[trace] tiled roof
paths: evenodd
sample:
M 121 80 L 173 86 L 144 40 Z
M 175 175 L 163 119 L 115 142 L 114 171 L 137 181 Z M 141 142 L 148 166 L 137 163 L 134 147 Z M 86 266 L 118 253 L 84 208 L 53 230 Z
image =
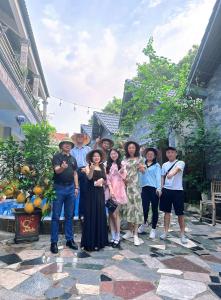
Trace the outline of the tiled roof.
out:
M 69 137 L 69 134 L 67 133 L 57 133 L 57 132 L 52 135 L 52 136 L 54 140 L 59 142 L 63 140 L 65 138 Z
M 119 125 L 120 115 L 106 113 L 100 112 L 94 112 L 94 116 L 99 120 L 106 129 L 108 131 L 112 134 L 116 133 L 118 131 Z
M 81 124 L 81 132 L 84 133 L 86 133 L 90 138 L 92 135 L 92 125 Z

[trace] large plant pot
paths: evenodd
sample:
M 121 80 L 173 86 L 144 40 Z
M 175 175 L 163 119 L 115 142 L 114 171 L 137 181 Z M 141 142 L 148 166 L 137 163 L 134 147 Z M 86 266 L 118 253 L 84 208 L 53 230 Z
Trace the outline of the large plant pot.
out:
M 15 243 L 24 242 L 29 242 L 38 241 L 39 239 L 40 223 L 42 214 L 40 209 L 35 208 L 34 212 L 30 214 L 26 213 L 23 208 L 16 208 L 12 210 L 15 216 L 15 237 L 14 239 Z

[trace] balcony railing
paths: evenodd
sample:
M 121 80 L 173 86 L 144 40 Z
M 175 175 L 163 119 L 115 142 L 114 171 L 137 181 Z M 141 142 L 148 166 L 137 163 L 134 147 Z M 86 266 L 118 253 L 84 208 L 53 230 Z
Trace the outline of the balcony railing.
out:
M 16 56 L 5 33 L 0 33 L 0 52 L 5 61 L 10 68 L 11 71 L 16 81 L 17 86 L 21 89 L 24 95 L 25 100 L 29 102 L 33 108 L 37 116 L 40 121 L 44 119 L 43 118 L 42 114 L 37 105 L 37 101 L 33 96 L 32 91 L 29 85 L 26 81 L 25 75 L 21 68 L 19 63 L 16 58 Z

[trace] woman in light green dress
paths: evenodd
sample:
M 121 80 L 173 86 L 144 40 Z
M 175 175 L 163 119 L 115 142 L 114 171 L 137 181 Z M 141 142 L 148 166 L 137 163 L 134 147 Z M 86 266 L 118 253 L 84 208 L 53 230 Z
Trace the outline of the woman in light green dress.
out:
M 130 141 L 125 144 L 125 153 L 126 159 L 122 162 L 125 166 L 127 173 L 126 181 L 127 189 L 128 202 L 125 208 L 125 213 L 126 219 L 129 224 L 129 231 L 122 238 L 126 239 L 134 237 L 134 245 L 138 246 L 140 245 L 140 241 L 138 237 L 138 227 L 143 221 L 142 207 L 141 190 L 139 183 L 138 173 L 138 169 L 143 160 L 140 158 L 140 154 L 139 152 L 140 148 L 138 144 L 132 141 Z

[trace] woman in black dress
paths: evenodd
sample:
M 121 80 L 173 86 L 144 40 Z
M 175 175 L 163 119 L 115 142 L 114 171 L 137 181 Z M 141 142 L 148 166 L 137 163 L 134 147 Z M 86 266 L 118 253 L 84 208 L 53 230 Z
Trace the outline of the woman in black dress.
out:
M 108 238 L 107 221 L 105 205 L 104 187 L 103 186 L 106 179 L 105 169 L 103 163 L 103 156 L 102 151 L 98 150 L 94 150 L 89 152 L 87 158 L 89 164 L 86 168 L 86 172 L 88 179 L 88 187 L 86 203 L 85 208 L 85 214 L 84 218 L 82 236 L 81 243 L 81 247 L 88 251 L 97 251 L 103 248 L 108 245 Z

